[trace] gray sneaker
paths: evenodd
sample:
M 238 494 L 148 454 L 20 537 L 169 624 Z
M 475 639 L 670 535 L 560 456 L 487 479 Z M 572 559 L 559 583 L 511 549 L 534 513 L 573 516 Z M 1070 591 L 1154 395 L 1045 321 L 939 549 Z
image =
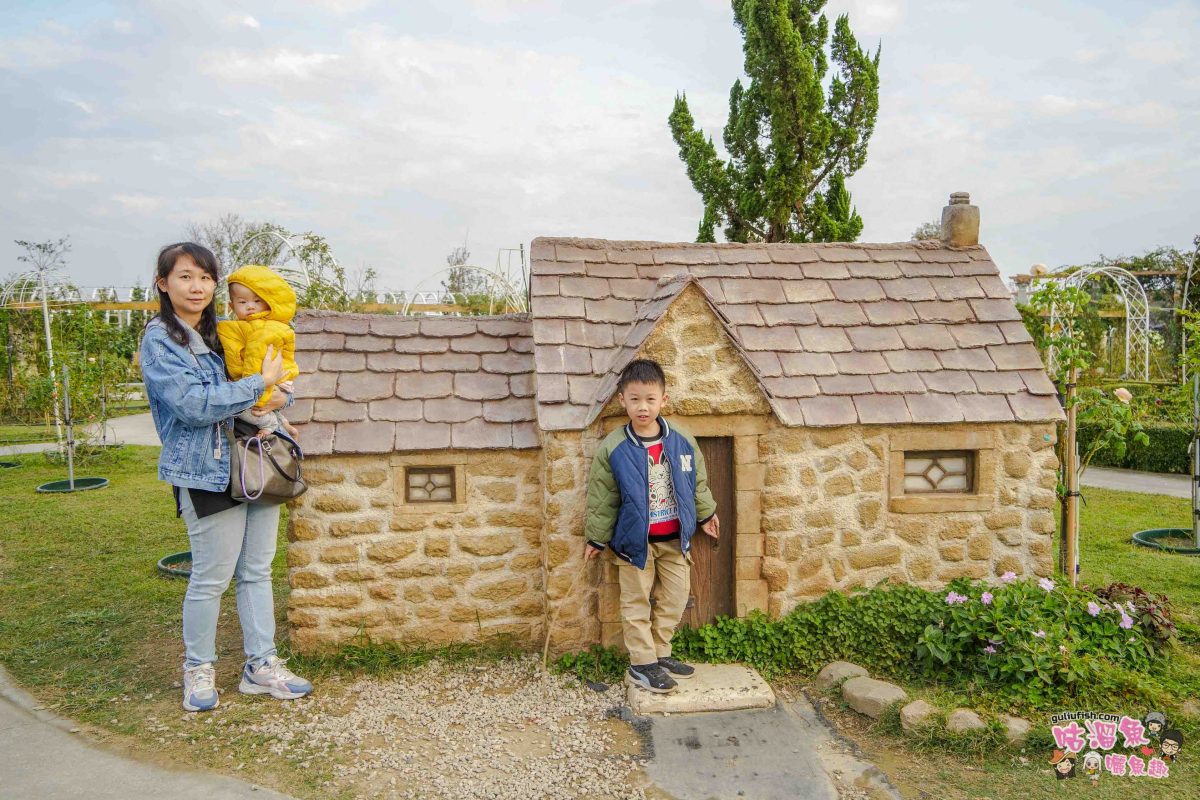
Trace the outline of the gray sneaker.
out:
M 694 675 L 695 671 L 694 667 L 668 656 L 658 658 L 658 665 L 668 672 L 675 678 L 685 679 L 690 678 Z
M 658 663 L 644 665 L 631 665 L 628 670 L 628 674 L 633 682 L 650 692 L 664 694 L 672 692 L 676 689 L 677 684 Z

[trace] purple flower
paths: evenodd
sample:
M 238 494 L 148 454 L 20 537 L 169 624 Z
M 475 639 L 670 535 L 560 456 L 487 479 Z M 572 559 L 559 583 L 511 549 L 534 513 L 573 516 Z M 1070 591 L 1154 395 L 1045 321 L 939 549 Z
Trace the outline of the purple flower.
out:
M 1038 638 L 1045 638 L 1047 633 L 1043 630 L 1037 630 L 1033 635 Z
M 1129 613 L 1133 614 L 1137 612 L 1137 609 L 1131 600 L 1126 602 L 1126 607 Z
M 964 603 L 969 599 L 967 596 L 951 591 L 946 595 L 945 601 L 947 605 L 952 605 Z
M 1048 578 L 1043 578 L 1039 580 L 1039 586 L 1047 592 L 1050 592 L 1054 590 L 1056 585 L 1053 581 Z
M 1132 628 L 1134 623 L 1133 618 L 1123 613 L 1119 625 L 1120 627 L 1127 630 Z
M 996 648 L 992 645 L 988 645 L 983 651 L 988 654 L 993 654 L 997 652 Z
M 1097 617 L 1101 611 L 1101 607 L 1097 604 L 1095 602 L 1089 601 L 1087 608 L 1088 614 L 1093 617 Z
M 984 592 L 981 596 L 981 602 L 985 605 L 990 605 L 993 599 L 993 595 L 989 592 Z
M 1001 583 L 1006 584 L 1013 582 L 1016 578 L 1015 572 L 1007 571 L 1000 578 Z

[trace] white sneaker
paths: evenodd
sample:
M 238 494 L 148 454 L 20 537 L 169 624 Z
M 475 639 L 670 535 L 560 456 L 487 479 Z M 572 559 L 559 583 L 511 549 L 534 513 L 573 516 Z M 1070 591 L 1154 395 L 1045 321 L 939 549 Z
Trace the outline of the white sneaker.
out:
M 190 668 L 185 668 L 184 673 L 182 707 L 189 712 L 206 711 L 215 708 L 219 702 L 218 694 L 215 688 L 215 670 L 211 663 L 206 663 Z
M 312 683 L 297 676 L 285 667 L 286 660 L 273 655 L 256 669 L 252 669 L 249 663 L 244 666 L 238 692 L 249 694 L 269 694 L 277 699 L 295 699 L 308 695 L 312 690 Z

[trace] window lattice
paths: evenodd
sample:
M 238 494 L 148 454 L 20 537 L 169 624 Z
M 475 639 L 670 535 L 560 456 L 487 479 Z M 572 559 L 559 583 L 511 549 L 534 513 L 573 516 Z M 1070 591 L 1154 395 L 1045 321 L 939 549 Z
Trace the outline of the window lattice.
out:
M 408 467 L 406 475 L 406 501 L 411 503 L 430 502 L 455 502 L 455 484 L 454 467 Z
M 912 451 L 904 453 L 904 490 L 905 494 L 930 493 L 969 493 L 973 491 L 975 453 L 971 451 Z

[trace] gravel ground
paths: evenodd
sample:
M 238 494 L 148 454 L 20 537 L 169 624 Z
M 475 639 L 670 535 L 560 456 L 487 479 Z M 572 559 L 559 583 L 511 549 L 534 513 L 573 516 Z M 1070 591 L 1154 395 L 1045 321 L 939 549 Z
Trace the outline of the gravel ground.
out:
M 268 749 L 303 768 L 313 763 L 332 764 L 333 779 L 326 788 L 352 791 L 362 797 L 429 798 L 452 800 L 574 800 L 578 798 L 645 799 L 640 776 L 640 742 L 629 726 L 611 718 L 613 709 L 624 704 L 624 691 L 620 684 L 600 694 L 575 683 L 571 678 L 541 673 L 536 657 L 494 664 L 462 666 L 435 662 L 391 680 L 365 679 L 301 700 L 279 705 L 279 712 L 249 725 L 249 730 L 272 739 Z

